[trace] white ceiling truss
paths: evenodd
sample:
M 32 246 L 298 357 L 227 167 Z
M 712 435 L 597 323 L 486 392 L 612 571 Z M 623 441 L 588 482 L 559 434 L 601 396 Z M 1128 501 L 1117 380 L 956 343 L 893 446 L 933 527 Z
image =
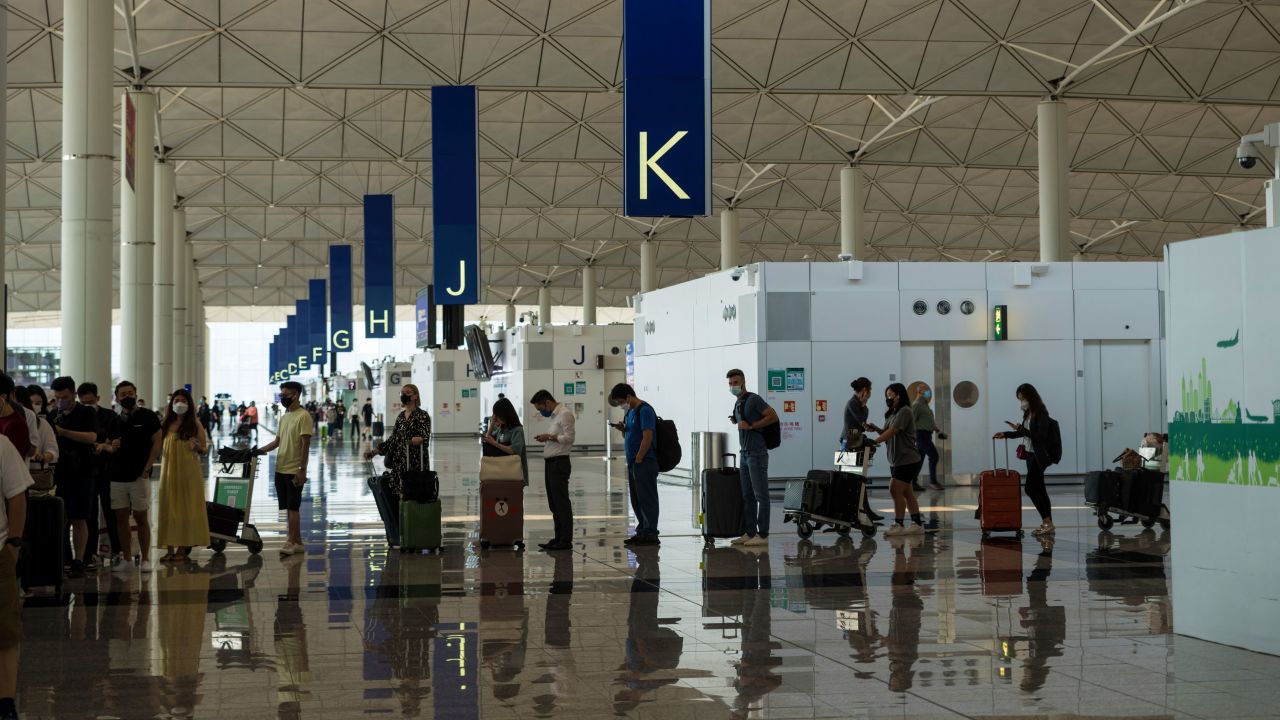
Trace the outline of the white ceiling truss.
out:
M 838 251 L 838 170 L 853 157 L 868 175 L 867 244 L 877 260 L 1031 259 L 1038 251 L 1035 107 L 1044 96 L 1060 95 L 1069 106 L 1071 240 L 1088 259 L 1156 258 L 1165 243 L 1263 224 L 1262 180 L 1273 173 L 1266 161 L 1246 172 L 1233 161 L 1238 137 L 1280 119 L 1280 0 L 714 0 L 713 5 L 713 170 L 717 205 L 739 208 L 743 261 L 834 259 Z M 486 302 L 531 301 L 539 285 L 550 285 L 555 303 L 579 303 L 578 267 L 596 264 L 600 305 L 622 305 L 638 288 L 639 242 L 657 242 L 661 284 L 697 277 L 719 265 L 717 218 L 645 220 L 622 218 L 621 0 L 116 0 L 116 82 L 123 90 L 136 76 L 159 95 L 160 135 L 174 164 L 208 304 L 285 305 L 305 292 L 307 278 L 324 275 L 329 243 L 361 243 L 362 194 L 396 195 L 399 301 L 407 304 L 430 277 L 431 202 L 430 85 L 468 83 L 480 86 L 482 240 Z M 6 263 L 16 311 L 57 308 L 61 137 L 61 0 L 9 0 Z

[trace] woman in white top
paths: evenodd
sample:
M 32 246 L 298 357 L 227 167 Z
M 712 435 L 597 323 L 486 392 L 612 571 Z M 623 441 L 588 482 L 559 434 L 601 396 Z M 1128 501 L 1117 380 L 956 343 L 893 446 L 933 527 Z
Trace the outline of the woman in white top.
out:
M 34 394 L 27 388 L 19 386 L 15 390 L 15 396 L 20 405 L 34 412 L 37 418 L 38 433 L 30 439 L 34 454 L 30 459 L 31 467 L 39 468 L 47 466 L 57 462 L 59 454 L 55 432 L 44 414 L 46 399 L 42 390 Z

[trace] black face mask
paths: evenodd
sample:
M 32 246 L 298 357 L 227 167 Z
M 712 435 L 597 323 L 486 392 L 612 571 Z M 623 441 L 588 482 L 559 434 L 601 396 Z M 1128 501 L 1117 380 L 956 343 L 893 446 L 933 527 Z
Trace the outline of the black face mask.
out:
M 126 410 L 131 410 L 135 408 L 138 399 L 134 396 L 127 396 L 120 399 L 119 402 L 120 406 Z
M 414 397 L 408 394 L 402 393 L 400 396 L 400 400 L 403 405 L 407 405 L 410 404 Z
M 292 406 L 295 401 L 295 399 L 289 396 L 282 396 L 280 401 L 284 408 L 288 408 Z

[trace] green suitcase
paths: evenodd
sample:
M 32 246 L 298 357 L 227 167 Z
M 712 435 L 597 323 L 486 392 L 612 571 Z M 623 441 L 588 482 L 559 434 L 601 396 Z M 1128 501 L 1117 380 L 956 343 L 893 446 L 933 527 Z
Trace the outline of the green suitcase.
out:
M 441 517 L 441 502 L 422 503 L 404 500 L 400 504 L 400 552 L 419 552 L 423 550 L 435 551 L 440 549 L 442 544 Z

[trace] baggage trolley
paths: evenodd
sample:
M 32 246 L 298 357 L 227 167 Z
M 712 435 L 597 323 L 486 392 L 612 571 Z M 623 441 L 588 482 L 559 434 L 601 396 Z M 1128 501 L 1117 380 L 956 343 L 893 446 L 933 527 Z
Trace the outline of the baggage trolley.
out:
M 800 539 L 809 539 L 814 532 L 827 527 L 827 531 L 833 531 L 845 538 L 856 528 L 867 538 L 875 536 L 877 526 L 865 512 L 865 499 L 870 456 L 865 449 L 860 451 L 841 451 L 834 454 L 834 466 L 836 471 L 857 477 L 861 481 L 859 492 L 847 505 L 854 510 L 845 518 L 832 517 L 833 513 L 824 514 L 805 507 L 784 507 L 784 522 L 795 522 Z M 818 511 L 829 508 L 819 506 Z M 821 506 L 829 506 L 824 501 Z
M 1104 531 L 1108 531 L 1114 526 L 1116 519 L 1133 518 L 1140 522 L 1145 529 L 1151 529 L 1158 523 L 1163 530 L 1170 530 L 1171 523 L 1168 505 L 1162 502 L 1165 481 L 1163 475 L 1157 470 L 1144 469 L 1140 471 L 1119 471 L 1103 474 L 1106 482 L 1123 482 L 1124 475 L 1128 473 L 1128 479 L 1131 484 L 1140 480 L 1151 484 L 1147 490 L 1152 494 L 1141 510 L 1117 506 L 1124 504 L 1124 493 L 1118 488 L 1100 488 L 1099 497 L 1095 500 L 1086 497 L 1085 505 L 1094 509 L 1097 516 L 1097 526 Z M 1141 490 L 1132 492 L 1140 500 L 1144 499 Z M 1157 489 L 1161 500 L 1154 500 Z M 1118 518 L 1112 517 L 1113 512 Z
M 211 527 L 209 547 L 216 553 L 223 553 L 228 543 L 244 545 L 253 554 L 259 554 L 263 548 L 263 542 L 255 526 L 249 522 L 251 503 L 257 469 L 257 459 L 253 458 L 247 463 L 219 463 L 215 468 L 214 503 L 240 510 L 240 519 L 234 524 L 239 532 L 218 533 Z

